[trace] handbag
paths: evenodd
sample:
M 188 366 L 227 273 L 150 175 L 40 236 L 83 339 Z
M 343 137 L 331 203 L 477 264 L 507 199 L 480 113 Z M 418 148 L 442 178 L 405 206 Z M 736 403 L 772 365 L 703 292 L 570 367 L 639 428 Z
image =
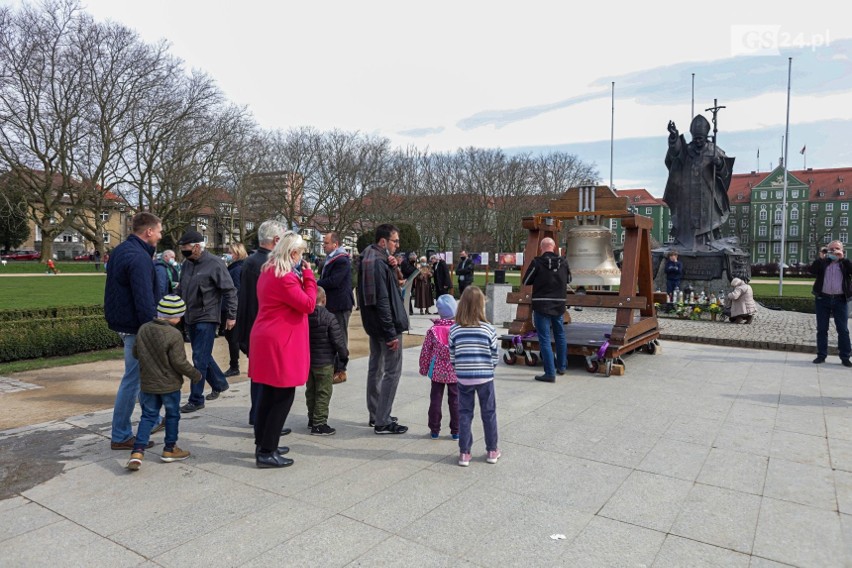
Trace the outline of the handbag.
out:
M 427 375 L 428 378 L 432 379 L 434 371 L 434 369 L 436 361 L 436 357 L 434 355 L 431 359 Z

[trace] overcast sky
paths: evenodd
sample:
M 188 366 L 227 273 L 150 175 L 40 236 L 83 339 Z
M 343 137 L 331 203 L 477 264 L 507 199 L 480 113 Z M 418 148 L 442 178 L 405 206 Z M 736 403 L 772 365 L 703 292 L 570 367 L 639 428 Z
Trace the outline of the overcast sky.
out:
M 666 173 L 663 162 L 667 121 L 674 120 L 681 131 L 689 131 L 692 74 L 695 73 L 695 111 L 712 106 L 714 97 L 727 107 L 719 113 L 719 146 L 736 157 L 735 172 L 758 169 L 757 151 L 760 147 L 760 171 L 778 165 L 786 113 L 787 58 L 793 56 L 789 160 L 792 169 L 804 166 L 800 149 L 807 144 L 807 167 L 852 166 L 848 134 L 852 121 L 852 21 L 839 15 L 837 2 L 705 2 L 587 3 L 579 6 L 559 1 L 328 1 L 84 0 L 87 10 L 99 19 L 113 19 L 135 29 L 147 40 L 168 39 L 174 54 L 214 77 L 232 101 L 247 105 L 262 126 L 269 128 L 309 127 L 363 131 L 388 137 L 393 143 L 449 152 L 464 146 L 499 147 L 511 152 L 564 149 L 596 164 L 605 183 L 610 176 L 611 86 L 615 81 L 615 136 L 614 185 L 619 188 L 644 187 L 661 196 Z

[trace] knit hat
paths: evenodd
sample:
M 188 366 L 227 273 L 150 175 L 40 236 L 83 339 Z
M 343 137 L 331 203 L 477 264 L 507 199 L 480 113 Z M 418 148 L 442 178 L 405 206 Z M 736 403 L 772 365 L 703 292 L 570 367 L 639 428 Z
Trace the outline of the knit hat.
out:
M 437 310 L 441 318 L 447 319 L 451 319 L 455 317 L 457 307 L 457 303 L 454 297 L 448 294 L 444 294 L 439 297 L 436 302 Z
M 171 294 L 163 297 L 159 302 L 157 308 L 157 317 L 163 319 L 181 318 L 185 314 L 186 310 L 186 305 L 180 296 Z

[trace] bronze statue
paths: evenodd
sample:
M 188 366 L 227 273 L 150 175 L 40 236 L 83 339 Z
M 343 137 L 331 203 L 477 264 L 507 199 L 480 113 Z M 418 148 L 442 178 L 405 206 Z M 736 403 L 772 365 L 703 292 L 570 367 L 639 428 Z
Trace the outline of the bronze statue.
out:
M 692 140 L 688 145 L 683 135 L 679 134 L 674 122 L 668 121 L 668 150 L 665 161 L 669 174 L 663 199 L 670 209 L 672 226 L 671 233 L 675 240 L 674 248 L 698 251 L 724 247 L 710 247 L 711 243 L 722 238 L 720 228 L 727 219 L 730 209 L 727 191 L 730 184 L 734 158 L 728 157 L 715 145 L 716 133 L 715 126 L 712 141 L 707 140 L 711 125 L 703 115 L 696 115 L 690 126 Z

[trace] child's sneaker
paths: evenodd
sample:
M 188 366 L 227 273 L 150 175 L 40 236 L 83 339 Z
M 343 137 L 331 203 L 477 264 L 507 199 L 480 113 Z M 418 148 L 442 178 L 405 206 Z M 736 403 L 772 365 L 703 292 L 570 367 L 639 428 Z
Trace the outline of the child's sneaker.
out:
M 430 435 L 431 439 L 435 440 L 439 439 L 439 433 L 435 432 L 431 432 Z
M 335 434 L 336 430 L 326 424 L 312 426 L 310 433 L 311 435 L 328 436 Z
M 498 450 L 487 451 L 486 462 L 490 464 L 496 464 L 502 454 L 500 449 L 496 449 Z
M 171 450 L 164 450 L 161 457 L 161 460 L 168 463 L 176 461 L 180 461 L 184 460 L 190 456 L 190 452 L 183 450 L 176 446 Z
M 459 440 L 459 434 L 457 433 L 453 434 L 451 434 L 452 440 L 457 441 Z
M 470 453 L 460 453 L 458 464 L 463 467 L 467 467 L 470 463 L 471 455 Z
M 129 460 L 126 465 L 127 470 L 136 471 L 140 469 L 142 462 L 144 458 L 144 453 L 140 452 L 132 452 Z

